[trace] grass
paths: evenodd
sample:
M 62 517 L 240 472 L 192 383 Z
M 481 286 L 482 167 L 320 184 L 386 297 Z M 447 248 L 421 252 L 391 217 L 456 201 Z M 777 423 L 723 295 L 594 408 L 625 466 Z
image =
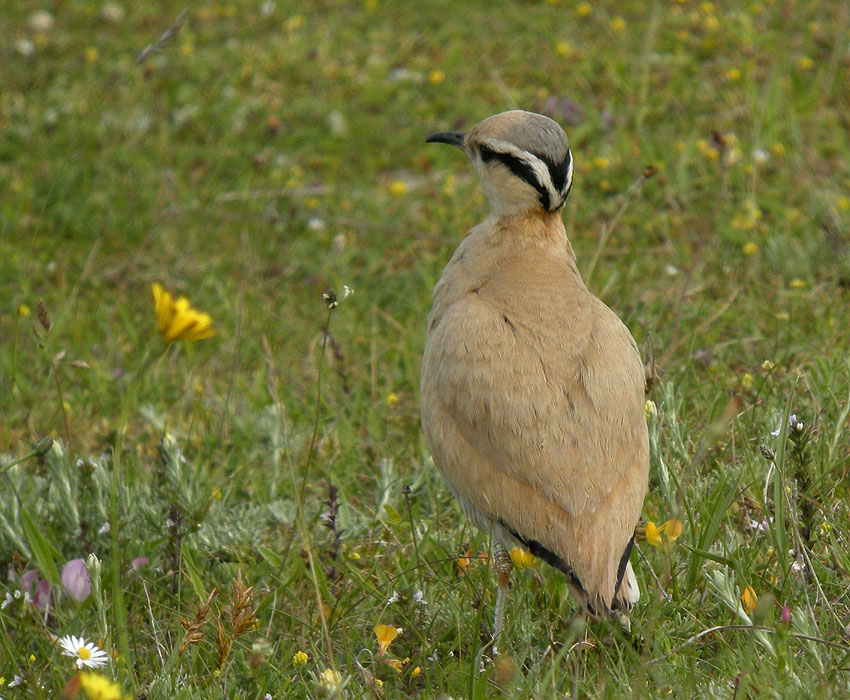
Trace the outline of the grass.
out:
M 1 5 L 0 131 L 0 556 L 11 601 L 0 613 L 0 696 L 53 698 L 75 672 L 52 639 L 70 633 L 99 641 L 113 658 L 104 672 L 137 698 L 321 697 L 340 684 L 345 697 L 800 697 L 847 697 L 850 681 L 848 360 L 850 160 L 847 3 L 805 2 L 452 3 L 278 2 L 191 5 L 177 35 L 138 65 L 135 58 L 172 24 L 183 4 L 17 3 Z M 463 232 L 487 213 L 482 191 L 459 154 L 422 143 L 431 131 L 468 127 L 486 115 L 516 107 L 547 112 L 567 129 L 578 170 L 564 219 L 588 284 L 628 324 L 649 364 L 653 471 L 643 521 L 682 520 L 683 535 L 656 548 L 639 535 L 634 561 L 643 592 L 628 634 L 607 624 L 581 621 L 560 577 L 540 565 L 514 575 L 503 655 L 495 665 L 486 656 L 495 585 L 485 559 L 489 539 L 469 529 L 431 462 L 417 423 L 418 372 L 431 289 Z M 200 343 L 165 346 L 156 334 L 149 286 L 156 280 L 212 315 L 218 335 Z M 60 591 L 64 564 L 89 556 L 93 592 L 81 603 Z M 37 570 L 53 591 L 48 614 L 15 596 L 25 571 Z M 381 657 L 373 628 L 378 623 L 404 628 Z M 754 610 L 739 602 L 747 586 L 759 597 Z M 321 295 L 331 288 L 341 297 L 330 312 Z

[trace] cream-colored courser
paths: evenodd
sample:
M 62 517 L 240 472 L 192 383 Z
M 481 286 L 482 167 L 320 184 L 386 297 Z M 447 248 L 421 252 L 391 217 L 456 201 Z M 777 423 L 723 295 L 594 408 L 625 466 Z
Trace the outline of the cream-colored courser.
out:
M 517 110 L 490 116 L 465 133 L 439 132 L 427 140 L 461 146 L 477 173 L 490 202 L 490 215 L 466 234 L 436 285 L 421 373 L 421 410 L 423 429 L 436 463 L 469 519 L 507 548 L 521 545 L 565 574 L 570 588 L 584 609 L 595 616 L 630 607 L 640 595 L 629 558 L 648 483 L 648 437 L 645 419 L 644 370 L 636 344 L 621 320 L 584 286 L 560 214 L 572 183 L 573 164 L 566 136 L 558 124 L 542 115 Z

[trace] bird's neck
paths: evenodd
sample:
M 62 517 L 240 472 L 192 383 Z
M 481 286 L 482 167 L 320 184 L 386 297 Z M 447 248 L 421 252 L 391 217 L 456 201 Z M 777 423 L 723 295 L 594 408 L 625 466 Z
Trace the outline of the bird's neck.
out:
M 541 209 L 537 209 L 508 214 L 499 214 L 492 212 L 484 224 L 491 231 L 491 235 L 498 241 L 509 241 L 514 244 L 530 244 L 534 245 L 547 244 L 553 244 L 557 246 L 565 246 L 570 256 L 574 259 L 575 255 L 567 237 L 560 210 L 555 212 L 547 212 Z

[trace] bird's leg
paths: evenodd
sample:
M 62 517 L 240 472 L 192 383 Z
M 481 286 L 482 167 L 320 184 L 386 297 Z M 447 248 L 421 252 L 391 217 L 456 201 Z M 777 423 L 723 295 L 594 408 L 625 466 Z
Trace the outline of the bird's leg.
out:
M 498 587 L 495 608 L 495 614 L 493 640 L 493 656 L 498 654 L 497 647 L 503 626 L 505 601 L 513 565 L 509 554 L 501 544 L 495 543 L 493 547 L 493 568 L 497 578 Z

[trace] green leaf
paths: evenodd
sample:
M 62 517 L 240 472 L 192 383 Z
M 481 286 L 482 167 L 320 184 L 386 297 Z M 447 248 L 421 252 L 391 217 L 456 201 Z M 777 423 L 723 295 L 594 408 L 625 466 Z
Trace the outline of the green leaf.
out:
M 42 531 L 35 524 L 26 509 L 22 507 L 20 514 L 25 537 L 40 573 L 52 584 L 59 584 L 60 576 L 55 562 L 59 557 L 58 550 L 44 535 Z

